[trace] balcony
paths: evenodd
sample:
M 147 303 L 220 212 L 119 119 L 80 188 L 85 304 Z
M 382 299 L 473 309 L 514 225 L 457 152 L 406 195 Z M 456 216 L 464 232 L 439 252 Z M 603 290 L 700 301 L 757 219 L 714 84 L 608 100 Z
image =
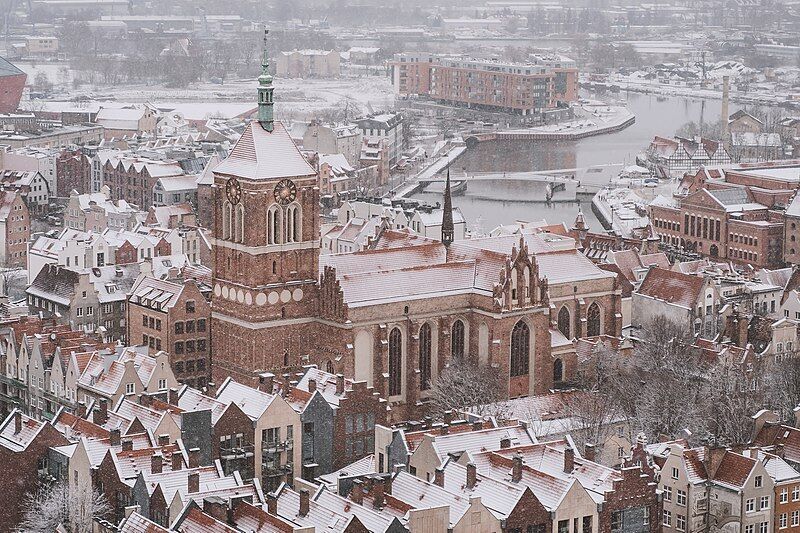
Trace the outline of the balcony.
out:
M 227 448 L 220 447 L 220 458 L 223 460 L 231 460 L 254 457 L 254 452 L 255 448 L 254 445 L 246 445 L 246 446 Z

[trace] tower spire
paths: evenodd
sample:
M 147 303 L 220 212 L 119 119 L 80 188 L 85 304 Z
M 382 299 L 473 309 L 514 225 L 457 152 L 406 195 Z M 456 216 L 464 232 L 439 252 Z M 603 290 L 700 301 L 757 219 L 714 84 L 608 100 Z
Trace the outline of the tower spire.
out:
M 264 32 L 262 64 L 261 62 L 262 72 L 258 79 L 259 84 L 258 91 L 258 121 L 264 130 L 271 132 L 274 126 L 273 103 L 274 105 L 273 94 L 272 77 L 269 73 L 269 60 L 267 48 L 267 38 L 269 30 L 265 28 Z
M 444 197 L 442 228 L 442 242 L 445 246 L 449 246 L 454 241 L 454 225 L 452 211 L 451 189 L 450 182 L 450 169 L 448 165 Z

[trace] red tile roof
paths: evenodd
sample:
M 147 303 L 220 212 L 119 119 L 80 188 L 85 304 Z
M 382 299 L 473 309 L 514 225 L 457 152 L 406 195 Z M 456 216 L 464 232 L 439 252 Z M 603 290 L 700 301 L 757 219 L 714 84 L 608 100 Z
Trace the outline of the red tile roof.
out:
M 652 267 L 648 272 L 636 293 L 646 296 L 671 304 L 691 309 L 695 306 L 700 298 L 704 282 L 703 277 L 688 275 L 656 267 Z
M 756 463 L 755 460 L 727 450 L 715 473 L 713 479 L 714 482 L 721 483 L 732 487 L 739 488 L 744 485 Z

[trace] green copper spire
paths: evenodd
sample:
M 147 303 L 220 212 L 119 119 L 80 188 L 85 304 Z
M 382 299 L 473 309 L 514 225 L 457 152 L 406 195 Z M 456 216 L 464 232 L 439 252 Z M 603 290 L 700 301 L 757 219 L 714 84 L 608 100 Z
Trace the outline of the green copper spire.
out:
M 261 65 L 262 67 L 262 72 L 258 79 L 259 83 L 258 92 L 258 121 L 265 130 L 271 132 L 274 128 L 273 105 L 274 104 L 273 95 L 272 77 L 269 73 L 269 61 L 267 49 L 267 37 L 269 30 L 265 29 L 264 37 L 263 56 Z

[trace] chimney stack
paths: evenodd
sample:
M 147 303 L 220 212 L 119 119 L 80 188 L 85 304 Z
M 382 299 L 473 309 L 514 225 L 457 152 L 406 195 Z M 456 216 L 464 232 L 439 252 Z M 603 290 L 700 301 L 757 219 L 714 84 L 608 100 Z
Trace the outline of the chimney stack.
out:
M 511 442 L 510 438 L 502 438 L 500 441 L 500 448 L 502 449 L 506 449 L 511 447 Z
M 440 434 L 443 435 L 448 435 L 449 433 L 449 426 L 448 424 L 444 424 L 440 429 Z
M 308 392 L 313 394 L 316 391 L 317 387 L 317 383 L 315 379 L 309 379 L 308 382 Z
M 721 113 L 721 118 L 723 125 L 723 142 L 727 142 L 727 139 L 729 131 L 729 105 L 730 83 L 730 76 L 723 76 L 722 106 Z
M 121 431 L 119 427 L 115 428 L 110 431 L 110 442 L 111 446 L 119 446 L 121 442 Z
M 187 493 L 195 493 L 199 492 L 199 472 L 189 472 L 187 479 L 188 480 L 187 485 Z
M 434 484 L 440 487 L 444 487 L 444 477 L 445 473 L 443 469 L 441 467 L 437 467 L 435 471 L 434 478 Z
M 228 519 L 228 506 L 226 501 L 222 498 L 218 496 L 211 496 L 203 499 L 203 512 L 224 523 L 226 523 Z
M 384 482 L 383 478 L 375 478 L 373 485 L 373 505 L 375 509 L 379 510 L 383 508 L 385 502 L 384 491 Z
M 477 473 L 476 466 L 472 463 L 468 463 L 466 466 L 466 486 L 469 490 L 475 487 L 477 480 Z
M 267 393 L 272 394 L 274 382 L 275 375 L 269 372 L 265 372 L 260 374 L 259 375 L 259 379 L 258 390 Z
M 78 418 L 85 419 L 86 417 L 86 411 L 87 407 L 85 401 L 82 400 L 78 402 L 78 403 L 76 411 L 76 415 Z
M 200 448 L 193 448 L 188 451 L 189 459 L 189 468 L 199 468 L 200 452 Z
M 122 448 L 122 451 L 132 451 L 133 447 L 133 443 L 132 439 L 128 438 L 122 440 L 121 444 Z
M 477 421 L 473 422 L 472 426 L 472 430 L 475 431 L 479 431 L 483 429 L 483 422 L 479 420 L 480 421 Z
M 310 498 L 308 489 L 301 489 L 299 492 L 300 497 L 299 514 L 302 518 L 303 517 L 307 516 L 309 512 L 310 502 Z
M 169 440 L 170 438 L 169 434 L 162 434 L 158 436 L 158 446 L 166 446 L 169 444 Z
M 139 398 L 139 404 L 145 407 L 150 407 L 152 403 L 152 399 L 150 395 L 146 394 L 141 394 Z
M 101 398 L 98 402 L 98 408 L 95 410 L 94 423 L 101 426 L 107 422 L 108 418 L 108 400 L 105 398 Z
M 177 449 L 172 453 L 171 460 L 171 467 L 172 471 L 177 471 L 182 469 L 183 461 L 182 455 Z
M 277 496 L 273 493 L 266 493 L 267 511 L 270 515 L 277 516 Z
M 574 465 L 575 453 L 573 447 L 567 447 L 564 451 L 564 463 L 563 468 L 565 473 L 572 473 L 574 469 Z
M 22 415 L 21 411 L 17 410 L 16 410 L 14 414 L 14 435 L 19 434 L 22 430 Z
M 168 392 L 168 403 L 174 406 L 178 406 L 179 401 L 178 396 L 178 390 L 174 388 L 170 388 Z
M 353 482 L 350 494 L 350 499 L 355 503 L 359 505 L 363 505 L 363 484 L 361 480 L 357 479 L 353 481 Z
M 520 454 L 516 454 L 513 458 L 512 471 L 512 482 L 517 483 L 521 482 L 522 473 L 523 459 Z
M 340 373 L 336 375 L 336 394 L 340 395 L 344 393 L 345 389 L 345 379 L 343 374 Z
M 151 456 L 151 473 L 158 474 L 162 473 L 163 469 L 163 458 L 161 453 L 157 452 Z
M 596 446 L 591 443 L 586 443 L 584 447 L 584 457 L 586 460 L 594 462 L 596 459 Z
M 452 410 L 448 410 L 444 412 L 443 417 L 443 421 L 445 425 L 448 425 L 452 424 L 453 418 L 454 415 Z

